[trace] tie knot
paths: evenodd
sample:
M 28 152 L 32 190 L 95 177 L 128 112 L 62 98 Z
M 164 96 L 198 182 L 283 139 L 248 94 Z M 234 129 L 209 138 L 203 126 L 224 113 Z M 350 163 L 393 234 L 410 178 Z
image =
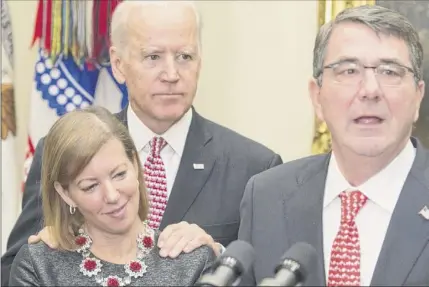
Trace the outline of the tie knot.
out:
M 159 156 L 162 149 L 166 146 L 167 142 L 161 137 L 153 137 L 153 138 L 150 142 L 151 152 L 153 156 Z
M 361 192 L 359 191 L 355 191 L 349 192 L 345 191 L 340 194 L 341 202 L 341 221 L 344 222 L 353 222 L 356 216 L 361 209 L 365 204 L 368 198 Z

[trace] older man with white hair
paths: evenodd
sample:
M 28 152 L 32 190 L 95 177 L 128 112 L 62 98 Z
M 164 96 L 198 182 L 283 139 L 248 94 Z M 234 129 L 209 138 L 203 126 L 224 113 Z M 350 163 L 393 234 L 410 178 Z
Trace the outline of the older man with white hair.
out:
M 180 1 L 124 1 L 115 9 L 111 25 L 111 39 L 110 58 L 114 76 L 118 82 L 126 84 L 129 95 L 129 106 L 116 116 L 128 127 L 145 168 L 145 177 L 151 202 L 151 210 L 148 222 L 152 227 L 162 230 L 159 241 L 161 256 L 177 257 L 182 251 L 188 252 L 202 245 L 210 245 L 218 255 L 222 248 L 237 238 L 239 223 L 239 205 L 247 182 L 252 176 L 281 163 L 281 157 L 264 146 L 206 119 L 197 113 L 192 104 L 196 93 L 201 64 L 200 17 L 193 3 Z M 43 146 L 43 138 L 37 145 L 34 160 L 25 186 L 23 210 L 9 238 L 8 249 L 2 258 L 2 283 L 8 282 L 8 271 L 16 253 L 32 234 L 36 234 L 41 230 L 42 214 L 40 192 L 41 162 Z M 50 242 L 49 232 L 45 229 L 36 236 L 29 239 L 31 243 L 42 239 L 54 248 L 56 242 Z

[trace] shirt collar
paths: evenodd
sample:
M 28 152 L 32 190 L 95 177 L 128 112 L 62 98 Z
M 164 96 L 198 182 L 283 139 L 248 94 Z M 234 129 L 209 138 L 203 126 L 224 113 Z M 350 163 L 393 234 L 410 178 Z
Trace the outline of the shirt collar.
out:
M 405 147 L 393 161 L 383 169 L 360 186 L 356 187 L 351 186 L 345 178 L 339 169 L 334 153 L 332 153 L 330 160 L 326 182 L 326 187 L 323 206 L 326 207 L 343 191 L 348 190 L 359 190 L 367 196 L 369 200 L 380 206 L 384 209 L 392 213 L 394 209 L 406 179 L 414 161 L 415 155 L 415 149 L 410 140 Z
M 152 138 L 156 136 L 160 136 L 164 138 L 169 146 L 181 157 L 182 156 L 186 140 L 189 130 L 192 121 L 193 113 L 191 108 L 183 115 L 181 119 L 168 129 L 164 134 L 160 135 L 157 134 L 152 131 L 140 120 L 132 109 L 130 104 L 127 110 L 127 115 L 128 127 L 131 137 L 132 137 L 138 151 L 144 148 L 150 142 Z

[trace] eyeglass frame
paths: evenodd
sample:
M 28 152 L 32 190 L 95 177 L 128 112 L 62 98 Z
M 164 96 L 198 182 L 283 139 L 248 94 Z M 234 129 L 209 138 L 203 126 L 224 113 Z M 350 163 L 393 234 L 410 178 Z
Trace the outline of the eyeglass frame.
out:
M 402 80 L 408 72 L 412 73 L 413 74 L 415 79 L 416 79 L 416 75 L 414 69 L 400 63 L 396 60 L 392 59 L 382 59 L 378 65 L 374 66 L 369 66 L 365 65 L 358 60 L 360 59 L 354 58 L 344 58 L 339 60 L 338 60 L 333 63 L 323 66 L 322 70 L 318 77 L 320 81 L 321 81 L 320 77 L 325 69 L 332 69 L 332 70 L 336 67 L 344 63 L 353 63 L 361 67 L 365 70 L 366 69 L 373 69 L 374 71 L 375 76 L 379 75 L 376 70 L 381 66 L 384 65 L 394 65 L 402 68 L 406 70 L 403 76 L 401 76 L 401 83 L 393 85 L 387 85 L 383 84 L 383 86 L 399 86 L 402 82 Z M 362 74 L 362 79 L 356 83 L 354 84 L 359 84 L 364 80 L 363 76 Z M 335 82 L 342 83 L 344 82 L 337 81 Z M 379 84 L 381 84 L 380 81 Z

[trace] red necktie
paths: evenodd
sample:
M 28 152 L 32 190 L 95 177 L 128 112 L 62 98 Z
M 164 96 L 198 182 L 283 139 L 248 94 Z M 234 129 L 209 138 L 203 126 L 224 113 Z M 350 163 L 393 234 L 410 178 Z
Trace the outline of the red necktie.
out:
M 165 168 L 164 164 L 160 155 L 161 150 L 167 145 L 166 141 L 160 137 L 155 137 L 151 140 L 150 145 L 151 149 L 144 165 L 144 177 L 149 196 L 149 202 L 150 206 L 149 208 L 148 223 L 151 228 L 158 229 L 160 224 L 168 201 L 167 184 Z
M 344 192 L 340 194 L 341 202 L 341 222 L 339 231 L 333 243 L 331 254 L 328 281 L 328 286 L 361 286 L 360 273 L 360 250 L 359 233 L 355 221 L 355 217 L 367 201 L 367 197 L 359 191 L 354 191 L 352 192 Z

